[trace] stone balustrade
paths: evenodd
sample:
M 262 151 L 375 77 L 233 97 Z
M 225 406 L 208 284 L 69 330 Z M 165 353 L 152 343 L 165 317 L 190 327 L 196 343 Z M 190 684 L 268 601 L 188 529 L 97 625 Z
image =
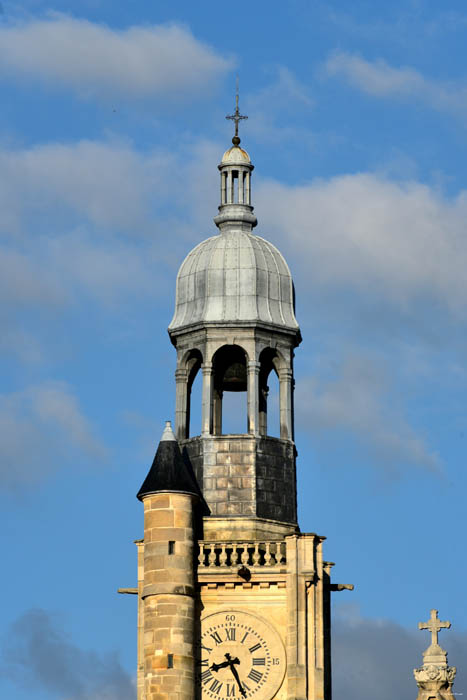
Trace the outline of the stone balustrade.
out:
M 273 540 L 271 541 L 239 542 L 199 541 L 198 566 L 198 571 L 213 569 L 229 569 L 244 566 L 250 568 L 265 568 L 272 569 L 286 566 L 286 542 L 282 540 Z

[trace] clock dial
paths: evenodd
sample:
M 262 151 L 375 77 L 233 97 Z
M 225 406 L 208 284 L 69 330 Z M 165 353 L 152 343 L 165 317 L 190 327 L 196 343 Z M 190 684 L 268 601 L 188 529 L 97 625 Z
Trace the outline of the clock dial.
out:
M 265 621 L 256 615 L 236 610 L 229 610 L 209 615 L 201 620 L 201 636 L 198 663 L 197 681 L 201 688 L 201 696 L 203 700 L 220 700 L 248 698 L 255 700 L 268 700 L 274 697 L 283 681 L 286 664 L 284 647 L 278 633 Z

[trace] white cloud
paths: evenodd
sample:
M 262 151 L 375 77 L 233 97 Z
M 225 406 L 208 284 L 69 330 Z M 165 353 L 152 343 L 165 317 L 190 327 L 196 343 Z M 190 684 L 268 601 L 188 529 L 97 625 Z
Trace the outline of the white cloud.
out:
M 95 224 L 119 230 L 133 230 L 136 235 L 146 226 L 150 195 L 155 192 L 160 200 L 168 190 L 164 177 L 168 170 L 174 170 L 172 157 L 165 153 L 140 154 L 126 144 L 84 140 L 66 144 L 55 143 L 40 145 L 28 149 L 6 150 L 0 151 L 1 188 L 0 193 L 0 229 L 7 233 L 16 233 L 20 230 L 25 216 L 35 216 L 36 230 L 41 221 L 40 217 L 45 215 L 49 222 L 47 231 L 50 232 L 65 212 L 68 219 L 70 212 Z M 54 216 L 50 219 L 51 210 Z
M 91 460 L 104 461 L 108 451 L 97 437 L 88 419 L 84 414 L 76 397 L 69 386 L 63 382 L 50 381 L 32 386 L 22 391 L 0 395 L 0 475 L 1 485 L 8 488 L 37 483 L 50 473 L 69 463 L 70 456 L 77 452 Z
M 467 89 L 464 83 L 458 84 L 451 84 L 439 82 L 426 78 L 418 71 L 410 67 L 393 67 L 383 60 L 368 61 L 356 55 L 343 52 L 338 52 L 329 57 L 325 63 L 325 73 L 330 76 L 339 76 L 345 79 L 353 86 L 362 91 L 375 97 L 391 97 L 411 99 L 421 101 L 439 111 L 445 111 L 464 118 L 467 113 Z
M 68 144 L 47 144 L 26 149 L 0 151 L 0 229 L 4 242 L 0 247 L 0 297 L 6 310 L 28 305 L 59 309 L 83 296 L 92 297 L 104 305 L 136 295 L 156 297 L 164 283 L 160 272 L 163 261 L 180 261 L 186 251 L 185 235 L 197 236 L 187 223 L 197 216 L 206 224 L 206 193 L 214 214 L 217 189 L 217 172 L 211 161 L 217 151 L 211 143 L 197 143 L 176 154 L 160 150 L 142 154 L 121 142 L 82 141 Z M 210 156 L 211 175 L 204 177 L 208 173 L 207 152 Z M 169 235 L 172 243 L 169 249 L 165 244 Z M 160 274 L 153 275 L 157 265 Z
M 383 369 L 361 353 L 357 355 L 348 352 L 342 365 L 312 379 L 300 378 L 296 392 L 298 422 L 316 438 L 335 440 L 336 431 L 340 431 L 353 438 L 370 458 L 370 462 L 377 468 L 399 475 L 409 465 L 440 473 L 441 462 L 438 456 L 429 449 L 426 443 L 404 419 L 401 408 L 392 395 Z
M 83 97 L 120 96 L 126 98 L 167 98 L 179 100 L 192 99 L 212 88 L 218 79 L 232 67 L 232 61 L 220 55 L 208 46 L 194 37 L 187 27 L 174 24 L 151 26 L 135 26 L 120 30 L 53 12 L 47 19 L 34 19 L 28 22 L 0 28 L 0 71 L 4 78 L 27 76 L 71 88 Z
M 434 189 L 416 182 L 392 182 L 375 174 L 358 174 L 340 176 L 294 187 L 275 182 L 261 182 L 255 192 L 258 215 L 266 237 L 273 236 L 299 275 L 301 284 L 309 293 L 318 290 L 323 296 L 346 292 L 345 304 L 353 303 L 355 307 L 372 305 L 381 312 L 383 303 L 391 305 L 402 313 L 413 312 L 416 316 L 428 310 L 433 314 L 448 312 L 458 319 L 467 318 L 467 239 L 465 223 L 467 216 L 467 192 L 463 191 L 453 198 L 445 197 Z

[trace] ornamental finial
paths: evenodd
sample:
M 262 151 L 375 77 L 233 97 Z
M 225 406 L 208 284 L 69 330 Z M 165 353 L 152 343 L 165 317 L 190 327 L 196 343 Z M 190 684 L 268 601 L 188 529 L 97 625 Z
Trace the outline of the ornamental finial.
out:
M 238 135 L 238 125 L 240 120 L 248 119 L 248 117 L 240 114 L 239 107 L 239 80 L 237 75 L 236 82 L 236 106 L 235 111 L 233 115 L 227 115 L 226 118 L 235 122 L 235 134 L 232 140 L 233 146 L 238 146 L 240 143 L 240 139 Z

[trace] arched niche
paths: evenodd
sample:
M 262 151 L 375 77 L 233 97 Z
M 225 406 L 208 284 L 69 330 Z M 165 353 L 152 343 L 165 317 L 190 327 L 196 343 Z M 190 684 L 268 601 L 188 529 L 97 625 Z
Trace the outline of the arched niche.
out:
M 269 435 L 279 437 L 281 436 L 279 397 L 280 388 L 279 379 L 279 371 L 284 365 L 284 361 L 281 355 L 273 348 L 266 348 L 260 353 L 259 360 L 259 394 L 258 398 L 259 404 L 259 434 L 263 436 Z
M 227 402 L 232 405 L 231 410 L 235 412 L 235 421 L 229 420 L 230 424 L 234 423 L 236 427 L 233 432 L 238 432 L 242 434 L 247 432 L 247 395 L 248 385 L 247 356 L 245 351 L 239 345 L 224 345 L 215 352 L 212 362 L 212 435 L 219 435 L 227 433 L 223 428 L 223 412 L 225 412 Z M 234 394 L 237 401 L 233 402 L 228 401 Z
M 202 356 L 199 350 L 194 349 L 188 354 L 185 365 L 187 372 L 187 389 L 186 412 L 186 438 L 190 437 L 195 432 L 192 428 L 193 420 L 193 402 L 192 398 L 195 379 L 199 385 L 199 399 L 198 404 L 194 410 L 198 412 L 199 422 L 199 426 L 201 427 L 201 400 L 200 400 L 202 388 L 201 383 L 200 370 L 203 360 Z M 200 428 L 198 435 L 201 431 Z
M 178 440 L 188 439 L 193 431 L 189 429 L 193 403 L 192 398 L 194 383 L 200 384 L 198 393 L 201 393 L 201 380 L 197 380 L 203 361 L 202 353 L 197 349 L 191 349 L 185 353 L 180 360 L 175 374 L 176 380 L 176 435 Z M 200 398 L 198 402 L 199 406 L 194 407 L 195 412 L 201 410 L 201 401 Z

